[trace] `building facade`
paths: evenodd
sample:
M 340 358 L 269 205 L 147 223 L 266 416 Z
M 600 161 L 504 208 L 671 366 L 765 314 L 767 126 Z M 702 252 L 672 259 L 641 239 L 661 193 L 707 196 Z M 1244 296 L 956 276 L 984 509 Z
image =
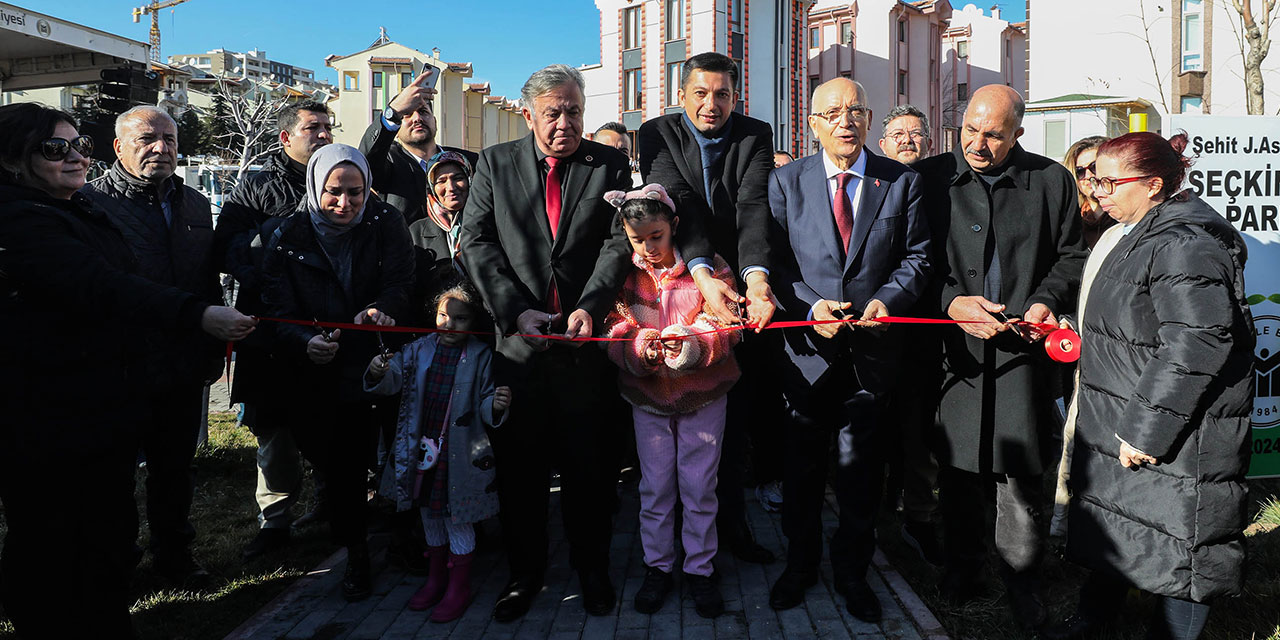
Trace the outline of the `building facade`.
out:
M 437 120 L 437 143 L 477 151 L 491 145 L 523 137 L 528 129 L 517 103 L 502 96 L 492 96 L 487 83 L 468 83 L 473 71 L 471 63 L 452 63 L 441 60 L 438 48 L 425 53 L 390 40 L 384 33 L 370 47 L 352 54 L 327 56 L 324 62 L 338 72 L 339 82 L 337 97 L 328 103 L 335 116 L 334 140 L 356 147 L 368 125 L 377 120 L 390 101 L 428 66 L 436 68 L 438 73 L 433 110 Z
M 974 90 L 986 85 L 999 84 L 1011 87 L 1026 98 L 1027 92 L 1026 52 L 1027 48 L 1027 23 L 1011 23 L 1003 19 L 999 8 L 993 7 L 988 14 L 974 4 L 967 4 L 961 9 L 953 12 L 948 26 L 942 35 L 941 49 L 942 63 L 942 111 L 939 123 L 942 135 L 935 150 L 948 151 L 958 142 L 958 132 L 969 97 Z
M 791 72 L 804 64 L 803 37 L 805 20 L 812 0 L 595 0 L 600 14 L 601 63 L 582 67 L 587 86 L 585 126 L 589 133 L 608 121 L 620 121 L 633 135 L 645 120 L 681 110 L 678 93 L 684 61 L 698 53 L 713 51 L 725 54 L 739 63 L 740 78 L 738 111 L 769 123 L 773 128 L 776 147 L 800 154 L 807 143 L 805 75 Z
M 938 141 L 942 129 L 943 97 L 941 68 L 942 36 L 952 15 L 952 7 L 947 0 L 908 2 L 900 0 L 819 0 L 809 10 L 805 39 L 808 85 L 804 95 L 811 97 L 814 89 L 822 83 L 838 77 L 852 78 L 864 86 L 873 115 L 868 135 L 873 141 L 881 135 L 880 119 L 897 105 L 913 104 L 928 116 L 932 137 Z M 816 141 L 808 131 L 808 149 L 816 149 Z
M 269 59 L 265 51 L 253 49 L 243 53 L 221 49 L 215 49 L 204 53 L 170 55 L 168 59 L 171 65 L 186 65 L 214 76 L 234 76 L 260 82 L 273 82 L 308 91 L 328 88 L 327 82 L 317 82 L 313 70 Z

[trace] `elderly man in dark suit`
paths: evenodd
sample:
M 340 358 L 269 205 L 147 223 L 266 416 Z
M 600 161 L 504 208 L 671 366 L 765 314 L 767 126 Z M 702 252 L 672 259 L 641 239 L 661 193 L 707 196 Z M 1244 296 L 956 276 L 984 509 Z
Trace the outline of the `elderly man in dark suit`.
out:
M 460 255 L 502 334 L 590 336 L 612 307 L 630 266 L 630 245 L 612 207 L 602 198 L 606 192 L 631 188 L 629 162 L 619 150 L 582 139 L 584 82 L 579 71 L 564 65 L 552 65 L 534 73 L 522 88 L 522 111 L 532 133 L 522 139 L 490 147 L 481 153 L 462 222 Z M 606 615 L 616 606 L 616 595 L 607 571 L 617 470 L 615 456 L 618 426 L 604 417 L 617 392 L 603 350 L 539 338 L 498 337 L 495 375 L 513 390 L 514 401 L 506 424 L 492 438 L 499 475 L 501 518 L 512 577 L 492 612 L 496 620 L 509 621 L 523 616 L 542 584 L 547 564 L 547 516 L 551 467 L 560 471 L 561 505 L 571 564 L 581 579 L 583 607 L 592 615 Z
M 815 89 L 809 124 L 822 146 L 822 151 L 775 170 L 768 183 L 776 253 L 773 279 L 788 319 L 830 321 L 850 316 L 858 321 L 784 330 L 785 354 L 777 373 L 788 402 L 790 422 L 786 434 L 783 530 L 788 540 L 787 567 L 771 590 L 770 605 L 785 610 L 803 602 L 805 589 L 817 583 L 822 544 L 821 513 L 831 438 L 836 437 L 838 468 L 834 477 L 840 524 L 830 545 L 836 591 L 845 596 L 850 614 L 865 622 L 878 623 L 882 609 L 865 578 L 875 545 L 874 519 L 880 498 L 888 439 L 877 413 L 883 409 L 902 348 L 897 328 L 887 328 L 875 318 L 906 312 L 925 291 L 930 270 L 927 258 L 931 238 L 919 204 L 922 192 L 919 176 L 902 164 L 874 155 L 864 146 L 871 113 L 863 87 L 847 78 L 836 78 Z
M 1073 177 L 1058 162 L 1025 151 L 1017 144 L 1025 105 L 1017 92 L 1003 85 L 986 85 L 973 93 L 962 122 L 961 143 L 952 153 L 938 155 L 915 164 L 926 184 L 925 206 L 932 220 L 938 276 L 929 298 L 939 313 L 971 324 L 939 329 L 936 357 L 946 359 L 937 414 L 940 505 L 944 525 L 946 569 L 940 591 L 952 601 L 968 601 L 984 593 L 980 578 L 987 556 L 984 541 L 986 495 L 994 484 L 996 509 L 995 543 L 1001 562 L 999 567 L 1017 621 L 1031 630 L 1043 624 L 1045 611 L 1038 598 L 1038 572 L 1043 547 L 1037 519 L 1043 504 L 1042 473 L 1060 458 L 1060 423 L 1053 403 L 1061 376 L 1033 335 L 1002 322 L 1004 312 L 1034 322 L 1056 323 L 1055 315 L 1074 310 L 1085 255 Z
M 685 110 L 650 120 L 642 125 L 638 134 L 640 170 L 646 181 L 663 185 L 674 200 L 682 224 L 676 240 L 694 278 L 711 308 L 726 322 L 739 321 L 725 302 L 742 302 L 742 297 L 711 274 L 711 257 L 720 254 L 742 280 L 748 302 L 746 320 L 758 326 L 766 325 L 775 310 L 769 283 L 769 215 L 766 186 L 773 163 L 773 135 L 769 124 L 733 111 L 738 98 L 739 69 L 731 58 L 709 51 L 692 57 L 684 63 L 679 96 Z M 752 335 L 735 349 L 744 376 L 732 391 L 717 492 L 720 508 L 717 520 L 721 546 L 742 560 L 760 563 L 773 562 L 774 554 L 757 544 L 746 522 L 743 495 L 744 474 L 743 467 L 748 433 L 760 452 L 768 451 L 767 441 L 775 436 L 783 415 L 782 402 L 776 387 L 769 382 L 768 353 L 779 348 L 778 338 L 771 333 Z M 757 456 L 755 473 L 762 484 L 780 480 L 780 466 L 768 454 Z

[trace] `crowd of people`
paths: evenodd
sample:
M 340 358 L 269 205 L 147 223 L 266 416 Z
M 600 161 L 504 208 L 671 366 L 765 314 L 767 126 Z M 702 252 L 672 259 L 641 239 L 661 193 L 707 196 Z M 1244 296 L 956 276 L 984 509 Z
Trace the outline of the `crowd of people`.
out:
M 192 552 L 192 465 L 204 386 L 218 377 L 226 341 L 236 342 L 233 398 L 258 441 L 258 534 L 243 552 L 249 558 L 286 551 L 307 459 L 320 493 L 316 514 L 347 553 L 342 595 L 355 602 L 371 595 L 367 502 L 374 491 L 395 505 L 390 554 L 426 580 L 407 605 L 445 623 L 471 605 L 470 569 L 480 521 L 498 517 L 510 575 L 491 616 L 513 622 L 529 612 L 547 578 L 549 494 L 557 472 L 564 530 L 587 614 L 608 616 L 618 604 L 609 561 L 621 459 L 630 454 L 639 468 L 640 530 L 646 573 L 632 601 L 638 612 L 658 612 L 671 594 L 677 569 L 699 616 L 724 613 L 714 560 L 721 549 L 746 562 L 773 563 L 744 518 L 748 489 L 782 517 L 786 566 L 768 594 L 773 609 L 799 607 L 820 578 L 825 487 L 834 488 L 840 524 L 828 544 L 835 588 L 857 620 L 879 623 L 882 607 L 867 581 L 882 500 L 903 511 L 902 537 L 941 572 L 941 596 L 960 604 L 985 595 L 990 539 L 1013 616 L 1027 630 L 1051 639 L 1087 638 L 1117 617 L 1130 587 L 1161 596 L 1149 637 L 1196 639 L 1215 599 L 1240 592 L 1254 332 L 1243 290 L 1244 241 L 1228 223 L 1183 186 L 1186 137 L 1139 133 L 1077 142 L 1062 164 L 1021 148 L 1023 98 L 1005 85 L 984 86 L 971 94 L 955 151 L 933 154 L 926 114 L 904 105 L 884 116 L 878 154 L 866 145 L 873 117 L 865 87 L 842 77 L 815 87 L 808 123 L 820 148 L 800 158 L 776 149 L 770 125 L 736 111 L 739 69 L 726 55 L 693 55 L 680 76 L 680 111 L 644 122 L 634 139 L 616 123 L 583 135 L 584 81 L 577 69 L 555 64 L 533 73 L 520 93 L 529 136 L 474 152 L 438 145 L 429 72 L 417 77 L 367 129 L 359 148 L 333 143 L 329 110 L 316 102 L 293 103 L 277 116 L 281 150 L 231 194 L 214 229 L 208 200 L 174 174 L 180 145 L 174 120 L 159 107 L 139 106 L 119 116 L 111 172 L 85 184 L 93 143 L 65 112 L 32 103 L 0 107 L 1 400 L 11 415 L 0 432 L 0 492 L 6 520 L 0 598 L 20 637 L 129 636 L 128 583 L 139 560 L 133 473 L 143 457 L 152 570 L 179 586 L 208 577 Z M 1038 593 L 1048 510 L 1071 559 L 1092 570 L 1075 615 L 1050 625 Z M 1049 360 L 1040 341 L 1059 325 L 1081 333 L 1081 360 L 1073 370 Z M 908 328 L 891 321 L 901 316 L 952 319 L 955 325 Z M 217 274 L 231 276 L 235 309 L 225 305 Z M 418 336 L 378 330 L 398 325 L 432 328 Z M 50 496 L 85 495 L 74 510 Z M 69 471 L 46 473 L 50 454 Z

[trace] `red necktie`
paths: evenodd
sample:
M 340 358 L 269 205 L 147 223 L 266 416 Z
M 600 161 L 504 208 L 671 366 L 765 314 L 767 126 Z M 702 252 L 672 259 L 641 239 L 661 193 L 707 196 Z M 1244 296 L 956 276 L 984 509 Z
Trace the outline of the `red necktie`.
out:
M 842 255 L 846 254 L 849 246 L 853 223 L 853 214 L 851 200 L 847 190 L 849 183 L 855 176 L 849 173 L 840 173 L 837 177 L 837 192 L 834 199 L 834 215 L 836 224 L 841 240 Z
M 553 239 L 556 237 L 561 211 L 562 198 L 560 176 L 558 165 L 562 159 L 548 156 L 545 159 L 548 166 L 545 189 L 545 207 Z

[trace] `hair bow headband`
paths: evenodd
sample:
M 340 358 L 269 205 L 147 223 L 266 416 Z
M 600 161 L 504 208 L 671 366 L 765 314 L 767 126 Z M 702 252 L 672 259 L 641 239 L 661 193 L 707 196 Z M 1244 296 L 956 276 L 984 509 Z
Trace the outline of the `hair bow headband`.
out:
M 620 209 L 627 200 L 637 199 L 641 198 L 660 201 L 668 206 L 674 214 L 676 210 L 675 204 L 666 191 L 660 184 L 649 184 L 640 189 L 627 192 L 619 190 L 610 191 L 604 194 L 603 198 L 613 206 Z

